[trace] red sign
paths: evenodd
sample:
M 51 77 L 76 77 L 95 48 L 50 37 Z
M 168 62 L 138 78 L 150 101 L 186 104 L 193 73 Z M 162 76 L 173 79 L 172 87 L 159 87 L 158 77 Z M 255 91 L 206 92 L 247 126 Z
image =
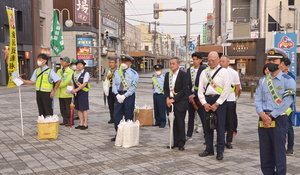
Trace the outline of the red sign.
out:
M 92 55 L 77 55 L 77 59 L 92 59 Z
M 284 36 L 281 41 L 281 42 L 278 43 L 278 48 L 285 49 L 290 49 L 294 47 L 294 43 L 293 43 L 292 39 L 287 36 Z
M 30 59 L 30 52 L 25 52 L 25 57 L 26 59 Z

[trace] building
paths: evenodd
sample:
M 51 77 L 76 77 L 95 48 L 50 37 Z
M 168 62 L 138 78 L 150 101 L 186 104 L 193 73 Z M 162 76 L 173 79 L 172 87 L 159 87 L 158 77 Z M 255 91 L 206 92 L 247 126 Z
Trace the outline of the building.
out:
M 0 4 L 1 11 L 0 12 L 0 16 L 3 16 L 0 19 L 0 56 L 1 63 L 0 70 L 0 81 L 2 85 L 7 85 L 8 80 L 7 65 L 5 58 L 10 53 L 6 52 L 9 48 L 10 38 L 8 16 L 7 18 L 6 6 L 16 9 L 15 14 L 15 20 L 16 24 L 18 57 L 19 69 L 19 73 L 23 75 L 23 78 L 30 78 L 34 70 L 36 63 L 36 59 L 37 55 L 40 51 L 40 44 L 39 37 L 40 33 L 39 12 L 39 0 L 23 0 L 21 4 L 19 1 L 2 0 Z M 37 35 L 33 35 L 34 32 Z
M 54 9 L 69 11 L 71 20 L 73 21 L 73 26 L 69 27 L 65 26 L 65 22 L 68 18 L 67 12 L 63 12 L 62 14 L 63 34 L 65 46 L 65 50 L 62 51 L 60 55 L 56 56 L 55 61 L 58 62 L 60 57 L 68 56 L 71 58 L 80 59 L 84 59 L 87 64 L 85 69 L 90 70 L 92 66 L 97 65 L 99 46 L 99 26 L 101 26 L 101 60 L 102 74 L 109 66 L 109 58 L 115 54 L 120 55 L 122 49 L 124 50 L 123 42 L 122 38 L 125 34 L 125 1 L 121 0 L 75 0 L 64 0 L 62 4 L 62 0 L 54 0 L 53 5 Z M 99 20 L 99 9 L 96 7 L 100 7 L 101 12 Z
M 126 53 L 127 52 L 134 52 L 141 50 L 141 30 L 133 25 L 127 22 L 125 24 L 125 33 L 126 31 L 125 41 L 124 45 Z
M 162 43 L 161 45 L 162 55 L 164 55 L 168 57 L 172 57 L 175 56 L 175 43 L 176 45 L 175 41 L 175 37 L 174 33 L 170 34 L 166 34 L 162 33 L 161 35 Z

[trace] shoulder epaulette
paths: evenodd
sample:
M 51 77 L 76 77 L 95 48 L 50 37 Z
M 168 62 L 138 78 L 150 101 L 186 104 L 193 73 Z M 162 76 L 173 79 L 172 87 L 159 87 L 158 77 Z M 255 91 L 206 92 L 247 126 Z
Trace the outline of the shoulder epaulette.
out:
M 290 76 L 286 74 L 282 74 L 283 77 L 287 79 L 291 79 L 291 76 Z
M 134 74 L 138 74 L 137 73 L 135 70 L 131 69 L 131 70 Z

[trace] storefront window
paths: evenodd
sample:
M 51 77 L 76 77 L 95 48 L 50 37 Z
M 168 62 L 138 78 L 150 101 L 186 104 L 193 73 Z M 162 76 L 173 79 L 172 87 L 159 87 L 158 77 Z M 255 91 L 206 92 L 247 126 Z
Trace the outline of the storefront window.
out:
M 44 45 L 43 42 L 44 41 L 43 36 L 43 19 L 41 19 L 40 22 L 40 33 L 41 45 L 43 46 Z

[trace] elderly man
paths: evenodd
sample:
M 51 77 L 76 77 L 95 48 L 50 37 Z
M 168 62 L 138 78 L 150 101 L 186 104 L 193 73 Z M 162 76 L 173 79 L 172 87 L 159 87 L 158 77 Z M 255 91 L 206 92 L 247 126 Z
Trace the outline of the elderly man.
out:
M 185 119 L 186 111 L 188 108 L 188 98 L 187 94 L 188 84 L 188 74 L 179 69 L 180 63 L 179 59 L 175 57 L 173 57 L 170 61 L 170 72 L 167 72 L 165 76 L 164 85 L 164 91 L 166 99 L 167 107 L 167 112 L 170 112 L 172 110 L 171 107 L 173 103 L 173 109 L 175 117 L 173 130 L 174 132 L 174 147 L 178 147 L 179 150 L 182 151 L 185 149 L 184 146 L 186 141 L 185 132 Z
M 230 60 L 229 56 L 227 55 L 222 55 L 221 58 L 220 65 L 224 68 L 228 70 L 229 72 L 231 83 L 231 88 L 230 93 L 227 99 L 226 119 L 226 121 L 225 128 L 227 133 L 226 138 L 226 142 L 225 146 L 230 149 L 232 148 L 232 144 L 231 143 L 233 139 L 233 134 L 237 127 L 237 123 L 236 104 L 236 97 L 237 97 L 240 90 L 240 79 L 238 73 L 238 72 L 231 68 L 229 68 Z
M 285 148 L 287 127 L 288 117 L 292 111 L 290 105 L 292 104 L 296 88 L 296 82 L 288 75 L 283 73 L 280 69 L 284 64 L 283 59 L 289 58 L 286 52 L 277 48 L 268 48 L 267 50 L 268 68 L 271 73 L 263 77 L 259 80 L 259 84 L 256 90 L 255 101 L 256 111 L 259 116 L 259 128 L 258 126 L 259 142 L 260 151 L 261 169 L 263 174 L 286 174 L 286 152 Z
M 219 64 L 219 56 L 217 52 L 214 51 L 209 53 L 208 58 L 209 67 L 208 67 L 201 73 L 199 85 L 198 96 L 202 105 L 203 105 L 206 112 L 214 112 L 217 117 L 217 129 L 216 127 L 217 135 L 217 153 L 216 160 L 222 160 L 223 156 L 225 141 L 225 131 L 226 109 L 226 99 L 227 99 L 231 89 L 230 84 L 229 72 L 223 68 Z M 207 125 L 205 125 L 206 132 L 205 133 L 206 148 L 204 152 L 199 154 L 200 157 L 204 157 L 210 155 L 214 155 L 213 140 L 214 130 L 209 129 Z

